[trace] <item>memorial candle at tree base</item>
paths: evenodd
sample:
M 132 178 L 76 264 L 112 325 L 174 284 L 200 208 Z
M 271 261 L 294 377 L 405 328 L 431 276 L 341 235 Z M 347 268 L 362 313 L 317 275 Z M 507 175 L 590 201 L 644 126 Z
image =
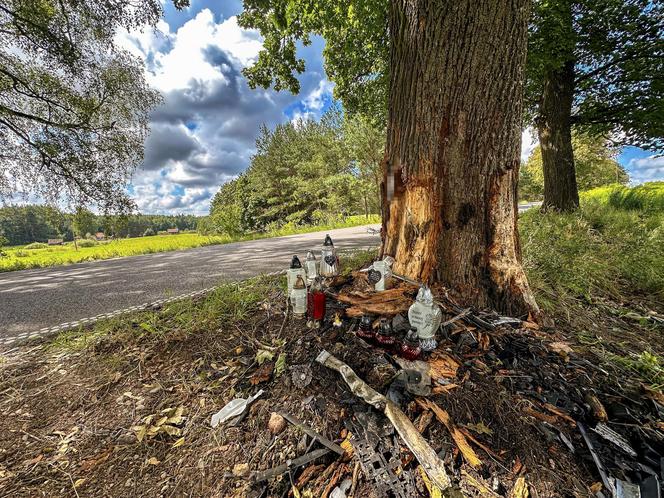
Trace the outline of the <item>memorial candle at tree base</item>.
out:
M 426 286 L 422 286 L 419 290 L 415 301 L 408 310 L 408 319 L 411 326 L 417 329 L 420 343 L 422 351 L 433 351 L 437 346 L 435 335 L 442 322 L 442 313 L 440 309 L 434 302 L 433 295 L 430 289 Z
M 318 328 L 325 316 L 326 304 L 326 297 L 322 285 L 321 278 L 317 277 L 312 284 L 308 296 L 308 307 L 307 311 L 308 317 L 312 322 L 313 327 Z
M 369 342 L 374 341 L 376 335 L 373 329 L 373 318 L 369 315 L 362 315 L 360 323 L 356 335 L 361 338 Z
M 308 251 L 305 259 L 304 268 L 306 273 L 307 281 L 310 286 L 318 275 L 318 263 L 316 260 L 315 256 L 312 251 Z
M 414 361 L 418 359 L 421 355 L 422 350 L 420 345 L 417 331 L 415 329 L 411 329 L 406 335 L 400 347 L 399 355 L 404 358 L 410 361 Z
M 287 283 L 288 293 L 289 297 L 296 281 L 298 275 L 302 276 L 303 280 L 306 279 L 306 274 L 297 255 L 294 255 L 292 259 L 290 267 L 286 272 L 287 278 Z
M 336 276 L 339 272 L 339 262 L 335 247 L 329 234 L 327 234 L 321 249 L 320 275 L 324 277 L 331 277 Z
M 290 300 L 294 317 L 303 317 L 307 310 L 307 288 L 302 275 L 297 275 L 296 280 L 290 295 Z
M 387 279 L 392 276 L 392 272 L 391 268 L 395 260 L 390 256 L 386 256 L 383 260 L 375 261 L 370 268 L 368 278 L 370 283 L 373 283 L 375 291 L 382 291 L 386 290 Z
M 397 341 L 392 327 L 391 320 L 386 318 L 381 318 L 380 327 L 378 331 L 375 336 L 375 340 L 378 345 L 386 349 L 390 349 L 395 346 Z

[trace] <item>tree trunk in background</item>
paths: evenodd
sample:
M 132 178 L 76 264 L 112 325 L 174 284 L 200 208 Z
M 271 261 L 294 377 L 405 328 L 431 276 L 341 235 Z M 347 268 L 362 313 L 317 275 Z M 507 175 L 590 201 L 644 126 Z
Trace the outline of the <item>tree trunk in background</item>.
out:
M 521 265 L 517 223 L 516 193 L 520 154 L 523 72 L 524 68 L 529 0 L 459 0 L 455 2 L 428 0 L 392 0 L 390 16 L 391 47 L 390 88 L 387 146 L 383 169 L 383 254 L 395 257 L 394 271 L 422 282 L 446 284 L 464 304 L 494 308 L 505 314 L 520 315 L 537 309 Z
M 569 61 L 560 68 L 549 72 L 544 83 L 537 125 L 542 156 L 544 183 L 544 198 L 542 208 L 546 210 L 550 209 L 560 211 L 572 211 L 578 208 L 579 200 L 571 137 L 571 116 L 574 87 L 574 61 Z

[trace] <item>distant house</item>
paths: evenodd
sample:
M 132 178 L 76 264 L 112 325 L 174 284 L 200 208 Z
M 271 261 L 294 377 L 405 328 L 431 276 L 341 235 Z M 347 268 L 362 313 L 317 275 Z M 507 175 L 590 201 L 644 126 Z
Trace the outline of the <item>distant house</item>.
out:
M 49 246 L 56 245 L 62 245 L 63 243 L 63 239 L 49 239 L 48 238 L 47 243 Z
M 104 232 L 96 232 L 94 236 L 96 240 L 101 241 L 101 240 L 105 240 L 106 237 Z
M 167 229 L 167 233 L 170 234 L 178 234 L 179 232 L 179 228 L 175 227 L 176 228 L 171 228 Z

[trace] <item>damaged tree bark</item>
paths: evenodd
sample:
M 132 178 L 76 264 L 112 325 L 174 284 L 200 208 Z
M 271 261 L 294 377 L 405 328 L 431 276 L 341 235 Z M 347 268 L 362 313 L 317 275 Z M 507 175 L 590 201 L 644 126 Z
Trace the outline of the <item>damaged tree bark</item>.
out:
M 527 33 L 528 1 L 463 0 L 458 2 L 440 2 L 433 0 L 396 0 L 390 3 L 391 63 L 387 148 L 383 168 L 383 254 L 395 257 L 394 272 L 428 283 L 440 282 L 455 290 L 465 304 L 494 308 L 505 314 L 518 315 L 538 310 L 521 265 L 517 225 L 516 192 L 519 164 L 522 85 Z

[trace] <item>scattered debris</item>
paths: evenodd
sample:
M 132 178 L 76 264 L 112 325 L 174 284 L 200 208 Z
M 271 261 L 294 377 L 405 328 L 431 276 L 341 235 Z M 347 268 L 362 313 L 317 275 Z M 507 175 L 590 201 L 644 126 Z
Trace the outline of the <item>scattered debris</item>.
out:
M 292 424 L 313 439 L 319 441 L 324 446 L 342 456 L 345 452 L 340 446 L 332 442 L 309 427 L 304 424 L 293 416 L 285 412 L 279 412 L 280 416 Z
M 0 368 L 0 494 L 20 490 L 18 497 L 80 491 L 90 496 L 106 496 L 113 485 L 137 497 L 158 490 L 161 496 L 180 495 L 185 487 L 203 495 L 272 497 L 439 496 L 448 484 L 466 495 L 519 498 L 539 496 L 659 497 L 664 463 L 664 398 L 659 383 L 647 384 L 643 376 L 624 375 L 600 354 L 638 358 L 623 350 L 623 336 L 613 346 L 599 336 L 615 324 L 602 315 L 581 330 L 592 330 L 577 342 L 574 331 L 542 329 L 535 323 L 457 305 L 442 287 L 429 289 L 444 321 L 432 334 L 438 345 L 434 351 L 407 355 L 402 348 L 419 344 L 418 332 L 406 317 L 420 285 L 396 275 L 384 291 L 376 292 L 366 271 L 315 279 L 315 258 L 306 258 L 306 278 L 327 301 L 315 311 L 307 300 L 307 321 L 294 319 L 287 307 L 285 286 L 275 284 L 242 319 L 222 320 L 198 334 L 130 334 L 120 341 L 113 336 L 92 340 L 85 354 L 50 352 L 48 362 L 33 354 L 24 366 L 11 359 Z M 641 340 L 656 356 L 664 349 L 655 332 Z M 208 430 L 209 416 L 214 426 L 225 424 L 222 432 Z M 216 414 L 218 400 L 232 400 Z M 318 362 L 340 372 L 345 382 Z M 149 332 L 140 321 L 134 327 Z M 265 390 L 243 399 L 259 387 Z M 662 327 L 650 320 L 648 327 Z
M 245 399 L 243 398 L 235 398 L 228 403 L 218 412 L 213 415 L 211 419 L 211 426 L 215 428 L 220 424 L 230 421 L 230 425 L 236 425 L 248 411 L 250 405 L 265 392 L 261 389 L 256 394 Z
M 291 373 L 291 377 L 293 385 L 298 389 L 302 389 L 308 386 L 311 382 L 313 377 L 312 376 L 311 367 L 307 364 L 303 364 L 299 365 L 294 365 L 290 367 Z
M 319 363 L 340 373 L 355 395 L 359 397 L 369 404 L 384 412 L 408 447 L 424 468 L 432 482 L 442 490 L 446 489 L 451 484 L 442 462 L 433 450 L 417 430 L 410 420 L 396 405 L 374 390 L 361 380 L 350 367 L 339 360 L 323 349 L 316 359 Z
M 268 428 L 273 435 L 276 435 L 280 433 L 285 429 L 286 425 L 286 421 L 284 417 L 278 413 L 272 412 L 269 419 L 268 424 Z

